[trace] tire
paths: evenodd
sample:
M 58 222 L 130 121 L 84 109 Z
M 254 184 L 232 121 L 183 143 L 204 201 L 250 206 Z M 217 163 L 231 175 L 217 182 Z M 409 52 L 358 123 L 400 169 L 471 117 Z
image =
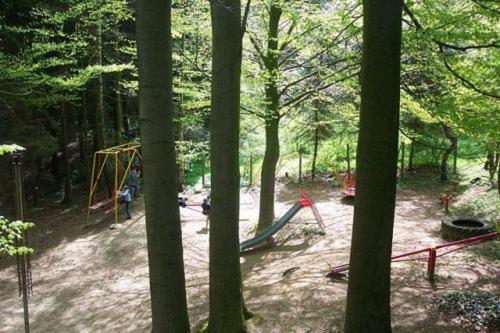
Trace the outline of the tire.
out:
M 441 228 L 441 232 L 442 238 L 448 241 L 452 241 L 464 239 L 482 235 L 492 232 L 492 228 L 485 223 L 476 218 L 463 216 L 451 216 L 446 218 L 442 221 Z

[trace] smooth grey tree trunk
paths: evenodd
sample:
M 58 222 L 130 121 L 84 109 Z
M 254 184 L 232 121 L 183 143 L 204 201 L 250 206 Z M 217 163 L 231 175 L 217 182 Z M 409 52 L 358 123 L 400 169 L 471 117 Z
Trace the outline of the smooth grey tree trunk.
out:
M 318 125 L 319 119 L 319 111 L 320 103 L 318 99 L 316 106 L 314 110 L 314 121 L 315 127 L 314 132 L 313 153 L 312 164 L 311 173 L 311 177 L 312 181 L 314 181 L 316 176 L 316 164 L 318 151 L 319 141 L 319 123 Z
M 122 143 L 123 123 L 123 110 L 121 89 L 120 84 L 121 78 L 121 74 L 118 72 L 115 84 L 116 95 L 115 98 L 115 135 L 115 145 L 119 145 Z
M 90 155 L 89 148 L 88 133 L 89 129 L 88 118 L 87 102 L 87 98 L 85 93 L 83 93 L 81 99 L 82 105 L 79 130 L 79 138 L 81 145 L 81 173 L 87 185 L 89 184 Z
M 443 123 L 442 122 L 442 127 L 445 135 L 450 142 L 450 146 L 444 151 L 441 162 L 440 172 L 441 176 L 440 177 L 442 181 L 446 181 L 448 180 L 449 172 L 448 161 L 449 155 L 456 151 L 457 147 L 457 136 L 455 135 L 450 127 Z
M 68 121 L 68 117 L 65 102 L 61 102 L 61 118 L 62 122 L 61 131 L 61 144 L 63 155 L 64 182 L 64 197 L 62 201 L 63 204 L 68 204 L 72 202 L 71 172 L 70 159 L 68 147 L 68 128 L 69 126 Z
M 186 297 L 181 225 L 177 197 L 176 156 L 175 152 L 172 96 L 171 10 L 171 1 L 157 0 L 138 0 L 137 5 L 137 42 L 139 66 L 139 112 L 142 149 L 144 160 L 144 189 L 146 209 L 146 222 L 152 316 L 152 329 L 154 333 L 171 332 L 189 332 L 189 324 Z
M 278 3 L 271 1 L 269 16 L 268 38 L 267 53 L 265 63 L 266 70 L 268 77 L 265 86 L 266 105 L 267 105 L 265 124 L 265 151 L 261 171 L 261 184 L 259 214 L 259 218 L 256 233 L 258 233 L 272 225 L 275 216 L 274 211 L 275 175 L 280 152 L 279 135 L 279 123 L 280 119 L 279 108 L 279 97 L 278 90 L 277 73 L 279 69 L 278 38 L 279 24 L 282 13 Z
M 402 14 L 402 1 L 388 0 L 364 0 L 363 5 L 364 17 L 361 80 L 361 102 L 360 121 L 356 165 L 356 192 L 348 290 L 345 323 L 345 333 L 378 333 L 391 332 L 390 297 L 390 264 L 395 206 L 398 145 L 400 87 L 401 18 Z
M 209 244 L 209 275 L 210 279 L 209 294 L 209 314 L 208 331 L 212 333 L 233 333 L 246 332 L 241 279 L 239 245 L 239 188 L 240 182 L 239 159 L 240 86 L 241 59 L 242 51 L 241 12 L 239 0 L 220 0 L 211 2 L 212 34 L 212 70 L 210 142 L 211 182 L 211 205 Z

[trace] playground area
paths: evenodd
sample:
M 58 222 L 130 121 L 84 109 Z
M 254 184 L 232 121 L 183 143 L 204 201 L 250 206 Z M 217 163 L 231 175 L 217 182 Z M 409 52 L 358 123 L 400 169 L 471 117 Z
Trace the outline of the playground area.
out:
M 36 247 L 32 262 L 33 274 L 33 296 L 30 300 L 32 332 L 145 332 L 149 330 L 150 316 L 148 269 L 143 203 L 141 198 L 134 203 L 133 219 L 120 222 L 116 229 L 109 229 L 112 221 L 84 229 L 81 224 L 72 224 L 44 236 L 45 240 Z M 323 183 L 317 183 L 313 186 L 303 186 L 314 199 L 324 222 L 326 234 L 322 236 L 310 209 L 303 209 L 275 235 L 275 245 L 243 255 L 241 259 L 246 303 L 256 316 L 248 322 L 250 332 L 342 332 L 347 285 L 347 277 L 330 281 L 325 276 L 333 266 L 348 263 L 353 212 L 353 201 L 343 197 L 342 189 Z M 483 249 L 492 246 L 489 242 L 438 258 L 435 283 L 431 284 L 426 278 L 426 261 L 412 261 L 392 263 L 392 311 L 394 332 L 456 332 L 462 330 L 459 322 L 450 321 L 431 306 L 433 298 L 444 291 L 477 288 L 498 293 L 500 284 L 500 265 L 497 261 L 481 255 Z M 393 248 L 395 254 L 443 243 L 439 231 L 444 214 L 439 199 L 443 189 L 436 187 L 432 190 L 399 189 L 398 193 Z M 194 329 L 208 317 L 208 236 L 205 216 L 194 210 L 181 209 L 189 314 Z M 22 314 L 21 299 L 16 296 L 17 278 L 14 263 L 0 262 L 0 332 L 17 332 L 22 330 Z M 241 189 L 240 237 L 242 241 L 251 238 L 257 218 L 258 198 Z M 276 216 L 281 216 L 300 198 L 297 184 L 280 184 L 277 189 Z M 201 193 L 189 197 L 193 202 L 202 200 L 207 193 Z

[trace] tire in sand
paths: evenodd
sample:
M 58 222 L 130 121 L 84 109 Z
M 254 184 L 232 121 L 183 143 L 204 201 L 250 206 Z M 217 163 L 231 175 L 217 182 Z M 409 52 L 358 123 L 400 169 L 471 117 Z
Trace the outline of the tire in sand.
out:
M 471 217 L 455 216 L 451 216 L 446 218 L 442 221 L 441 228 L 441 232 L 442 238 L 448 241 L 452 241 L 464 239 L 482 235 L 486 234 L 492 231 L 488 225 L 476 218 Z

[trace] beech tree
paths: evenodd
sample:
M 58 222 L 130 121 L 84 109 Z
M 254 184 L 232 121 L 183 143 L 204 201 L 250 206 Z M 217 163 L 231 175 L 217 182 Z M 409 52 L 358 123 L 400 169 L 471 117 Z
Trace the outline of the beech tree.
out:
M 212 33 L 212 51 L 211 122 L 210 128 L 211 136 L 210 144 L 212 176 L 211 181 L 211 226 L 209 242 L 210 252 L 209 256 L 210 278 L 209 298 L 210 302 L 208 332 L 246 332 L 240 265 L 239 242 L 239 188 L 240 182 L 239 159 L 240 88 L 240 82 L 242 47 L 241 5 L 239 0 L 211 1 Z
M 189 323 L 186 298 L 182 240 L 179 208 L 177 204 L 177 179 L 172 100 L 172 63 L 171 40 L 171 1 L 153 0 L 139 0 L 137 4 L 137 45 L 139 65 L 139 93 L 140 125 L 144 166 L 144 189 L 146 209 L 146 222 L 148 249 L 153 332 L 189 332 Z
M 361 80 L 361 100 L 360 121 L 357 154 L 357 182 L 353 229 L 350 259 L 350 269 L 345 322 L 345 333 L 391 332 L 390 301 L 390 263 L 395 206 L 400 92 L 400 67 L 402 2 L 391 0 L 365 0 L 363 4 L 364 17 Z

